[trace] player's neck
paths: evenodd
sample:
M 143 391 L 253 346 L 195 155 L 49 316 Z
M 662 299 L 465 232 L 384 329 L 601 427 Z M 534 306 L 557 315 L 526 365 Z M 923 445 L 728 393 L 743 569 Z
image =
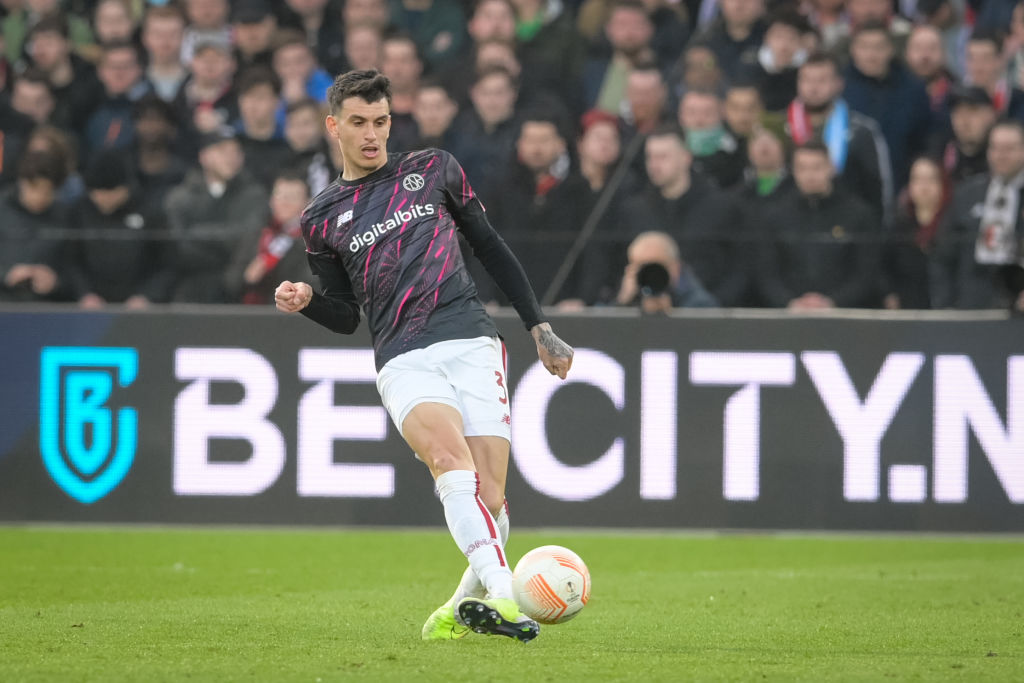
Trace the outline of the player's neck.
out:
M 341 178 L 346 181 L 354 181 L 365 177 L 381 169 L 386 165 L 388 160 L 387 153 L 382 150 L 380 161 L 378 165 L 372 168 L 361 167 L 354 164 L 346 163 L 342 171 Z

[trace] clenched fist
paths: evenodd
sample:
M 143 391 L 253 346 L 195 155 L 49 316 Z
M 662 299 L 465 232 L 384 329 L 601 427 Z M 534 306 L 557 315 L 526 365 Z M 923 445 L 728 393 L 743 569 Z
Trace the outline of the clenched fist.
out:
M 284 281 L 275 289 L 275 304 L 277 309 L 286 312 L 298 312 L 307 306 L 312 298 L 313 292 L 312 287 L 308 284 L 303 282 L 295 283 L 288 281 Z

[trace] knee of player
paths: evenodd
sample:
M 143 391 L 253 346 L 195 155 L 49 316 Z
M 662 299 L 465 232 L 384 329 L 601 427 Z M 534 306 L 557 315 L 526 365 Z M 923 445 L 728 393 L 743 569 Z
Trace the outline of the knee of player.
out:
M 441 474 L 449 471 L 460 470 L 475 470 L 472 459 L 469 455 L 441 446 L 428 448 L 418 454 L 425 461 L 436 474 Z

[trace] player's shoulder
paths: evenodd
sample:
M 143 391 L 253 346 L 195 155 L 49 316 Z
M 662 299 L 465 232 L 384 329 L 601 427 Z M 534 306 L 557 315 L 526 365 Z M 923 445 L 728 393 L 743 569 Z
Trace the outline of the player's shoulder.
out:
M 306 206 L 302 214 L 302 221 L 309 219 L 315 220 L 318 217 L 330 211 L 338 202 L 343 194 L 344 187 L 340 184 L 337 178 L 319 192 Z
M 438 148 L 426 148 L 400 154 L 399 163 L 396 167 L 396 173 L 404 173 L 410 171 L 423 171 L 435 168 L 443 168 L 455 158 L 448 152 Z

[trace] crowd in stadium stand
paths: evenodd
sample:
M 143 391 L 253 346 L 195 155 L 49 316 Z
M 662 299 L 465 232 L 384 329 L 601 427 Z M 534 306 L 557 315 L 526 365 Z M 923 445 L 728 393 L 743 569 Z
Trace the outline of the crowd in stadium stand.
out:
M 326 95 L 335 75 L 350 69 L 378 68 L 393 82 L 391 153 L 438 146 L 455 154 L 487 209 L 491 222 L 520 258 L 539 296 L 569 311 L 589 306 L 637 306 L 653 313 L 675 307 L 1024 309 L 1024 1 L 983 0 L 181 0 L 0 0 L 0 301 L 63 301 L 94 309 L 114 302 L 137 308 L 164 302 L 268 304 L 282 279 L 309 280 L 299 222 L 302 207 L 339 174 L 339 151 L 325 136 Z M 474 271 L 482 300 L 502 304 L 501 294 L 479 266 Z

